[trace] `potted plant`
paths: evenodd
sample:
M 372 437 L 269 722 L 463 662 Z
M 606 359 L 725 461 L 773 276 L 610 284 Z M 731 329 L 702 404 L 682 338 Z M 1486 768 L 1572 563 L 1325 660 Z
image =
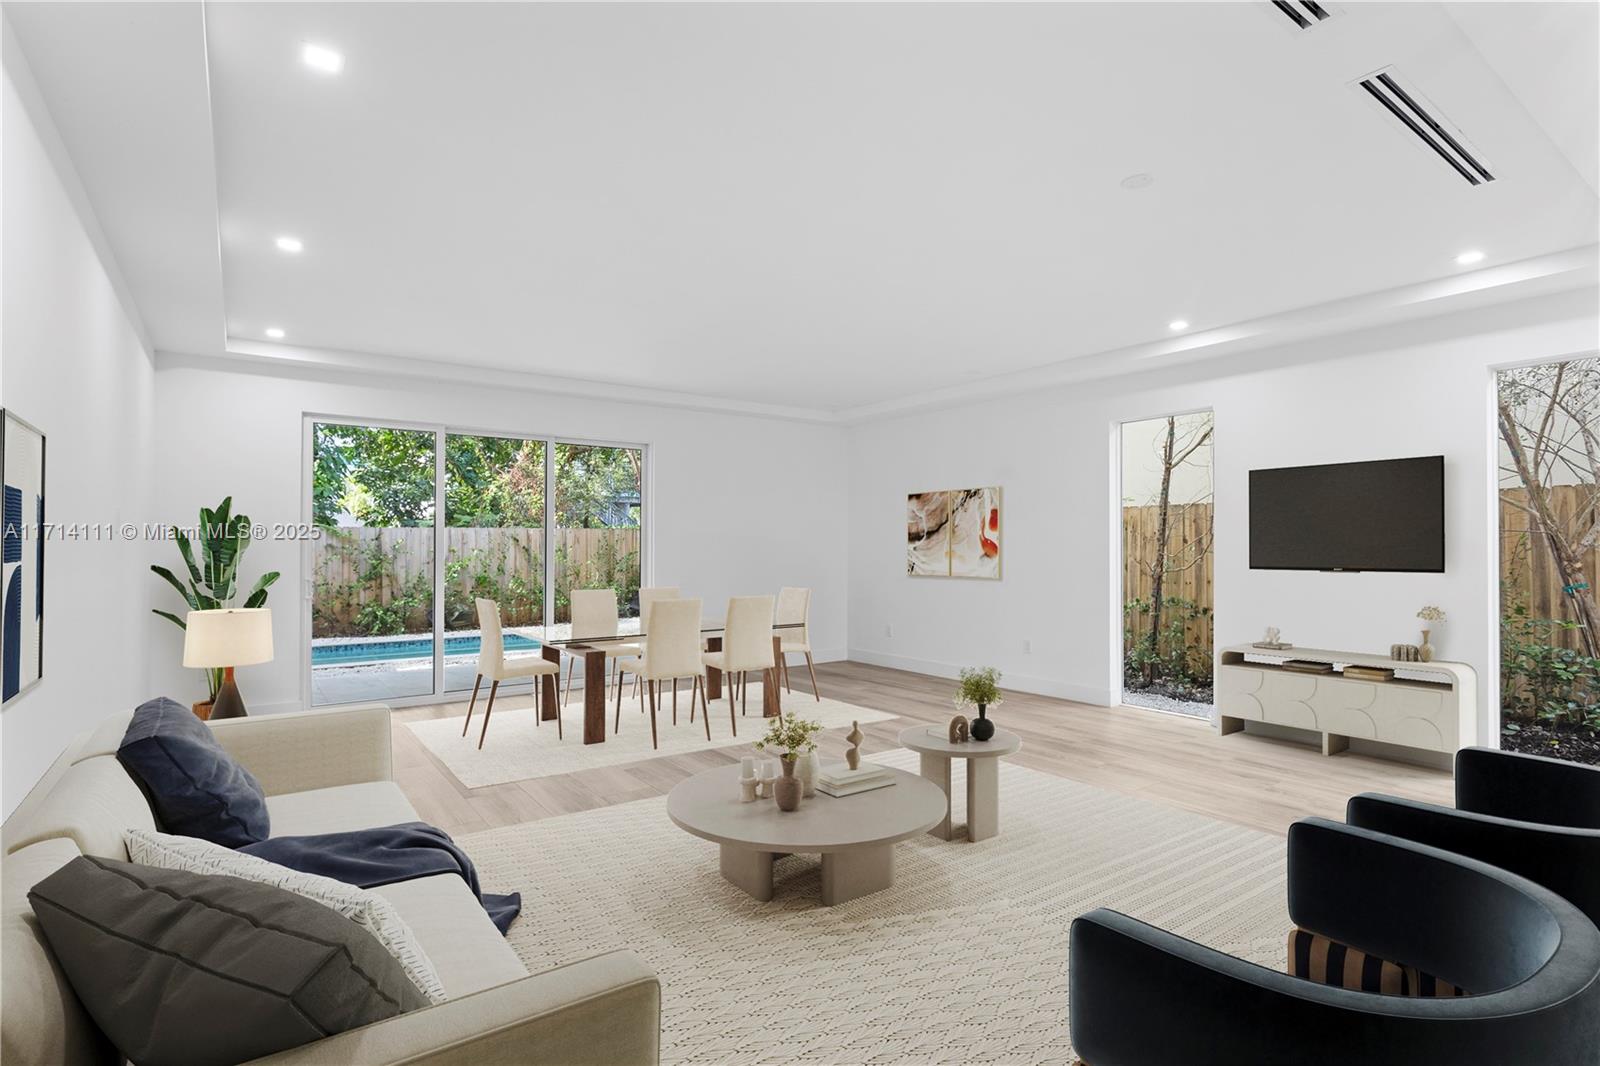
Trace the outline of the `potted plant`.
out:
M 780 811 L 793 811 L 798 809 L 803 788 L 802 782 L 794 776 L 796 763 L 801 755 L 808 755 L 817 749 L 813 737 L 823 728 L 819 722 L 800 720 L 793 712 L 773 718 L 766 737 L 754 744 L 758 750 L 777 749 L 783 769 L 783 776 L 775 783 L 774 795 Z
M 184 531 L 175 526 L 170 528 L 170 535 L 177 543 L 188 573 L 189 582 L 186 586 L 169 568 L 152 564 L 151 570 L 171 584 L 184 599 L 189 610 L 212 610 L 229 607 L 237 594 L 239 563 L 251 537 L 252 525 L 247 515 L 231 515 L 231 495 L 215 509 L 201 508 L 197 533 L 199 556 L 197 561 L 194 543 Z M 209 692 L 207 702 L 193 704 L 194 713 L 203 719 L 208 718 L 224 678 L 224 668 L 206 669 Z M 259 608 L 265 604 L 269 588 L 281 574 L 271 570 L 257 580 L 243 603 L 244 608 Z M 182 629 L 188 629 L 185 619 L 169 611 L 153 609 L 154 613 L 171 621 Z
M 1000 705 L 1004 701 L 998 685 L 1001 674 L 998 669 L 991 667 L 970 667 L 961 669 L 955 703 L 959 707 L 976 706 L 978 715 L 969 725 L 970 735 L 973 741 L 987 741 L 993 737 L 995 730 L 993 722 L 986 717 L 987 707 Z

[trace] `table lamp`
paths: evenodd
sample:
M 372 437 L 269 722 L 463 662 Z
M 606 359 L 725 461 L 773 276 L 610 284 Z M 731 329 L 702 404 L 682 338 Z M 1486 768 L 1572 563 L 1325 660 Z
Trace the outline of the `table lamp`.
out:
M 187 613 L 183 665 L 192 668 L 224 668 L 224 680 L 214 700 L 211 719 L 220 719 L 245 716 L 245 706 L 234 681 L 234 667 L 271 661 L 273 656 L 270 608 L 223 609 L 191 611 Z

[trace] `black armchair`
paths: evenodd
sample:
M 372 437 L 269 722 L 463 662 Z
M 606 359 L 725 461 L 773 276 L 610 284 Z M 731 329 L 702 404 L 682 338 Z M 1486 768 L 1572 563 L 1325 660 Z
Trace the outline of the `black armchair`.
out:
M 1468 747 L 1456 755 L 1456 809 L 1374 794 L 1360 794 L 1347 802 L 1346 820 L 1350 824 L 1448 850 L 1495 865 L 1536 882 L 1568 899 L 1600 926 L 1600 769 L 1543 757 Z
M 1428 999 L 1381 995 L 1317 984 L 1223 954 L 1113 911 L 1099 909 L 1075 920 L 1070 931 L 1070 1026 L 1075 1053 L 1092 1066 L 1243 1064 L 1454 1064 L 1463 1062 L 1593 1064 L 1600 1048 L 1600 930 L 1570 903 L 1529 880 L 1445 851 L 1319 818 L 1293 824 L 1288 837 L 1288 907 L 1295 925 L 1427 971 L 1472 993 L 1462 998 Z

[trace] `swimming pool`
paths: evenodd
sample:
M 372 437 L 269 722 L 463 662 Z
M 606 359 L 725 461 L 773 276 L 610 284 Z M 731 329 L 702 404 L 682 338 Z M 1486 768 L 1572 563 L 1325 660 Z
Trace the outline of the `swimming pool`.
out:
M 311 660 L 313 666 L 349 665 L 407 659 L 432 658 L 433 642 L 430 638 L 397 637 L 392 639 L 332 644 L 313 645 Z M 480 651 L 480 637 L 474 636 L 445 637 L 445 656 L 474 655 Z M 506 651 L 532 651 L 541 648 L 540 641 L 513 633 L 507 633 L 502 637 Z

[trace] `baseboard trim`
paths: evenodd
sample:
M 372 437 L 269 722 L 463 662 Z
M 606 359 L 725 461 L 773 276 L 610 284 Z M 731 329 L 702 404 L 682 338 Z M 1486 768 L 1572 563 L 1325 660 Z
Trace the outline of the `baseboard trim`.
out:
M 1007 672 L 1003 678 L 1004 688 L 1098 706 L 1116 706 L 1120 694 L 1108 690 L 1051 679 Z M 850 648 L 848 655 L 849 660 L 937 677 L 956 678 L 962 666 L 942 662 L 897 655 L 860 648 Z

